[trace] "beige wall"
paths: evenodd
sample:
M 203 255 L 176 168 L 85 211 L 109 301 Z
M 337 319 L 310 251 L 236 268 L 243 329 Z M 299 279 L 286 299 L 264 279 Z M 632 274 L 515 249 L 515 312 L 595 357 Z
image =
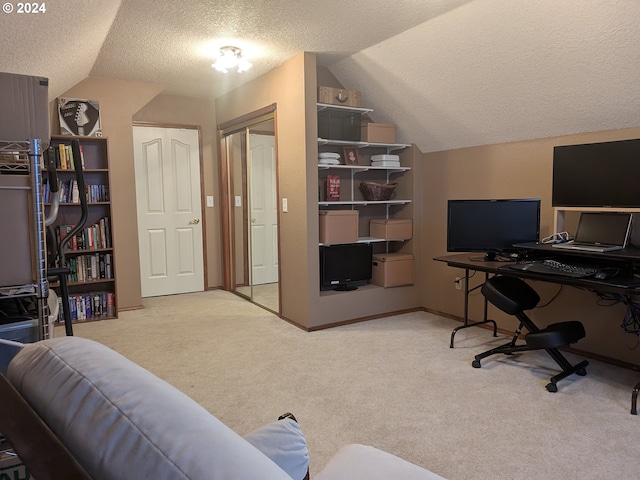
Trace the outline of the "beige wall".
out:
M 384 289 L 373 287 L 347 293 L 320 293 L 318 277 L 317 134 L 316 93 L 318 84 L 340 86 L 325 69 L 316 70 L 314 54 L 304 53 L 213 102 L 161 95 L 162 86 L 112 80 L 87 79 L 68 91 L 63 96 L 96 99 L 100 101 L 104 134 L 109 138 L 116 258 L 118 303 L 121 310 L 141 306 L 140 280 L 135 206 L 135 191 L 131 124 L 133 120 L 162 123 L 197 125 L 202 127 L 204 195 L 214 195 L 216 208 L 206 210 L 207 287 L 217 287 L 222 283 L 219 178 L 215 126 L 273 104 L 277 106 L 276 119 L 280 198 L 289 198 L 289 213 L 280 213 L 282 316 L 312 330 L 323 325 L 421 307 L 459 317 L 463 314 L 462 292 L 454 288 L 453 280 L 462 273 L 432 259 L 446 253 L 446 201 L 450 198 L 483 198 L 538 197 L 542 199 L 541 236 L 552 234 L 551 182 L 553 145 L 640 138 L 640 128 L 570 136 L 425 154 L 414 148 L 403 151 L 403 164 L 414 167 L 401 186 L 415 201 L 401 216 L 414 216 L 414 238 L 402 248 L 416 256 L 416 284 L 411 287 Z M 585 322 L 587 337 L 578 344 L 582 350 L 638 365 L 637 355 L 626 347 L 635 340 L 624 335 L 620 327 L 624 307 L 599 307 L 593 294 L 565 287 L 550 306 L 533 312 L 534 318 L 542 324 L 561 319 L 577 319 Z M 477 290 L 471 297 L 471 319 L 479 319 L 482 314 L 482 300 Z M 538 283 L 534 286 L 542 293 L 542 304 L 557 292 L 558 285 Z M 502 328 L 513 330 L 515 326 L 512 319 L 492 312 Z M 52 105 L 52 133 L 58 133 L 57 120 Z M 471 283 L 476 286 L 482 281 L 479 274 Z
M 419 175 L 424 189 L 422 218 L 424 235 L 422 264 L 420 270 L 424 272 L 423 305 L 427 309 L 463 317 L 463 292 L 454 288 L 454 277 L 463 275 L 463 271 L 449 267 L 431 259 L 446 254 L 446 203 L 448 199 L 481 198 L 509 198 L 538 197 L 542 200 L 541 223 L 541 237 L 553 234 L 553 212 L 551 201 L 553 146 L 625 139 L 640 137 L 640 128 L 593 133 L 425 154 Z M 637 339 L 624 334 L 620 326 L 625 310 L 623 306 L 603 307 L 595 305 L 598 299 L 594 294 L 563 286 L 558 296 L 549 306 L 532 312 L 532 319 L 542 325 L 562 320 L 581 320 L 585 325 L 588 335 L 575 346 L 580 350 L 639 365 L 637 351 L 628 349 L 627 344 L 634 345 Z M 547 303 L 560 288 L 558 285 L 533 282 L 533 286 L 541 293 L 541 304 Z M 482 297 L 477 289 L 471 294 L 470 319 L 482 319 Z M 500 327 L 513 331 L 517 326 L 514 319 L 499 314 L 493 307 L 489 314 L 498 321 Z M 470 282 L 470 287 L 481 284 L 485 275 L 478 273 Z M 464 330 L 456 335 L 456 342 L 464 344 Z
M 103 135 L 108 138 L 110 169 L 110 188 L 113 221 L 112 225 L 116 279 L 116 300 L 119 310 L 137 308 L 141 306 L 141 293 L 137 229 L 135 185 L 133 153 L 132 118 L 135 112 L 157 95 L 163 89 L 160 85 L 121 81 L 87 78 L 63 94 L 62 97 L 99 100 Z M 55 109 L 52 105 L 53 116 L 51 132 L 55 134 L 60 132 Z
M 282 314 L 285 318 L 294 319 L 303 325 L 306 320 L 308 291 L 306 279 L 311 275 L 307 247 L 309 240 L 307 216 L 308 201 L 307 197 L 306 144 L 307 129 L 305 119 L 305 72 L 312 60 L 315 66 L 315 58 L 309 54 L 301 54 L 286 62 L 265 75 L 244 85 L 224 96 L 216 100 L 217 123 L 224 123 L 274 104 L 276 105 L 276 126 L 278 165 L 278 187 L 279 198 L 288 198 L 288 213 L 280 213 L 279 221 L 280 233 L 280 260 L 281 276 Z
M 288 199 L 289 213 L 280 213 L 280 252 L 282 315 L 300 326 L 311 329 L 326 325 L 420 307 L 418 281 L 414 286 L 384 289 L 372 286 L 361 288 L 354 292 L 320 292 L 318 256 L 318 189 L 317 94 L 318 78 L 325 84 L 339 85 L 324 68 L 317 72 L 315 54 L 305 53 L 290 60 L 271 72 L 216 100 L 217 122 L 223 123 L 258 110 L 268 105 L 276 104 L 279 193 L 279 197 Z M 414 188 L 413 175 L 408 174 L 398 193 L 412 198 Z M 416 149 L 408 149 L 403 154 L 403 163 L 410 166 L 421 156 Z M 400 216 L 413 217 L 414 206 L 403 207 Z M 419 245 L 420 232 L 405 246 Z
M 215 109 L 215 102 L 207 100 L 168 95 L 159 95 L 132 116 L 134 121 L 154 123 L 160 126 L 184 125 L 200 127 L 201 145 L 201 169 L 205 243 L 205 288 L 217 288 L 222 286 L 221 236 L 221 220 L 220 216 L 221 200 L 220 194 Z M 205 196 L 214 196 L 214 207 L 206 207 Z

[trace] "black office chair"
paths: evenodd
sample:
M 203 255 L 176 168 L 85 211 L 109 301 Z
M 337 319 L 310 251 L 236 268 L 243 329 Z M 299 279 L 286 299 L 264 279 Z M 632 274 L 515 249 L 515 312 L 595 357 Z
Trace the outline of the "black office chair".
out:
M 524 312 L 534 308 L 538 303 L 540 298 L 533 288 L 519 278 L 506 276 L 495 276 L 487 280 L 482 286 L 481 292 L 488 301 L 507 314 L 513 315 L 521 322 L 510 342 L 477 355 L 472 363 L 473 368 L 481 368 L 481 359 L 497 353 L 509 354 L 526 351 L 544 349 L 555 361 L 562 368 L 562 372 L 552 377 L 546 387 L 549 392 L 557 392 L 556 382 L 574 373 L 582 376 L 586 375 L 587 361 L 583 361 L 573 366 L 562 354 L 558 349 L 576 342 L 585 336 L 585 329 L 580 321 L 567 321 L 552 324 L 542 329 L 538 328 Z M 522 331 L 523 327 L 527 329 L 529 333 L 525 335 L 525 344 L 515 345 Z

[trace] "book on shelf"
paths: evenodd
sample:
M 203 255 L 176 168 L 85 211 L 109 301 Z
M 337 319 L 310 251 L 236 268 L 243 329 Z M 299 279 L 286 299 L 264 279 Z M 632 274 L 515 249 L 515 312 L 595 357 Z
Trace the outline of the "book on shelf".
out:
M 53 155 L 55 165 L 57 169 L 68 170 L 74 170 L 77 159 L 74 158 L 73 150 L 70 144 L 60 142 L 55 146 L 51 145 L 47 151 L 47 155 Z M 85 167 L 84 149 L 82 145 L 79 145 L 80 161 L 83 168 Z
M 113 279 L 111 263 L 112 263 L 112 254 L 108 253 L 96 253 L 91 254 L 75 256 L 68 259 L 68 265 L 70 272 L 67 277 L 69 282 L 81 282 L 95 281 L 105 279 Z
M 88 293 L 69 296 L 69 307 L 71 320 L 83 320 L 96 319 L 115 316 L 115 293 L 107 291 L 97 291 Z M 64 318 L 62 312 L 62 306 L 60 302 L 60 312 L 58 320 L 62 322 Z
M 110 222 L 109 217 L 103 217 L 96 223 L 78 232 L 68 244 L 68 250 L 90 250 L 111 248 L 112 243 L 111 239 Z M 55 229 L 57 239 L 59 244 L 72 229 L 74 225 L 58 225 Z

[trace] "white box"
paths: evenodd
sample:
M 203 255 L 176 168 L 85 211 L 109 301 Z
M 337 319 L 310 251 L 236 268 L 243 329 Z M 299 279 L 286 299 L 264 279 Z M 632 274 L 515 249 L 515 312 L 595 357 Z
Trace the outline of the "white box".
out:
M 379 155 L 375 155 L 371 156 L 371 158 L 372 162 L 377 161 L 395 161 L 399 163 L 400 159 L 399 155 L 389 154 L 381 154 Z
M 399 161 L 372 161 L 371 165 L 375 167 L 399 167 L 401 166 Z

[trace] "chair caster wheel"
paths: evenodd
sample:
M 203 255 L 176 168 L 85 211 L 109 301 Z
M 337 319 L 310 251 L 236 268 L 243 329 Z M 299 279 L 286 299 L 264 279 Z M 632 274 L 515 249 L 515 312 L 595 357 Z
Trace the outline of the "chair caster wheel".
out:
M 548 391 L 554 393 L 558 391 L 557 385 L 554 383 L 550 383 L 546 385 L 547 392 Z
M 477 368 L 481 368 L 481 364 L 479 360 L 475 360 L 473 361 L 472 362 L 472 367 Z
M 580 369 L 576 371 L 577 375 L 581 376 L 585 376 L 587 373 L 585 369 L 584 368 L 580 368 Z

